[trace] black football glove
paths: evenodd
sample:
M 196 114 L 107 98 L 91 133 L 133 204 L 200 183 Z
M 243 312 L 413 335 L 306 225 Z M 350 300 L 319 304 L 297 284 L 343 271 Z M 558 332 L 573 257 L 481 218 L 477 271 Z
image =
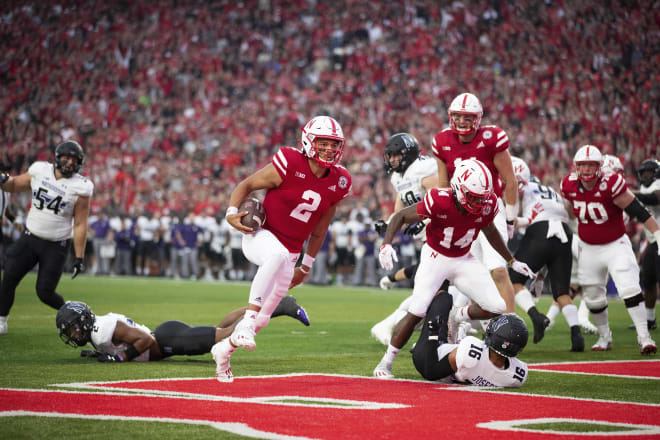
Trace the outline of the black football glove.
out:
M 91 358 L 98 358 L 100 354 L 98 351 L 92 350 L 82 350 L 80 353 L 81 358 L 82 357 Z
M 408 225 L 405 229 L 403 233 L 413 236 L 419 233 L 424 229 L 425 225 L 425 223 L 421 221 Z
M 123 361 L 121 357 L 117 355 L 113 355 L 106 353 L 99 353 L 97 359 L 98 361 L 103 363 L 118 362 L 123 362 Z
M 376 232 L 380 235 L 383 235 L 386 231 L 387 227 L 387 223 L 383 220 L 377 220 L 374 224 L 374 228 Z
M 80 273 L 84 272 L 85 268 L 83 259 L 81 258 L 75 258 L 73 265 L 72 274 L 72 279 L 76 278 Z
M 8 181 L 10 177 L 9 174 L 5 173 L 0 173 L 0 186 L 7 182 Z

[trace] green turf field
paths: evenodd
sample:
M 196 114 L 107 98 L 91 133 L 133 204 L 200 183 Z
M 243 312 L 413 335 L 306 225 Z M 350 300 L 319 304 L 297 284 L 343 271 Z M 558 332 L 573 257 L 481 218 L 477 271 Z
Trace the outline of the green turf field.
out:
M 288 317 L 277 317 L 258 335 L 256 352 L 238 350 L 231 358 L 235 377 L 308 372 L 370 376 L 385 348 L 369 336 L 371 326 L 391 312 L 411 291 L 400 289 L 386 292 L 378 289 L 301 286 L 291 292 L 307 310 L 312 323 L 309 328 Z M 50 384 L 131 379 L 189 377 L 213 377 L 215 368 L 211 355 L 173 358 L 167 361 L 147 363 L 101 364 L 92 359 L 79 358 L 79 352 L 60 342 L 55 325 L 56 311 L 42 304 L 34 292 L 35 275 L 30 274 L 19 286 L 9 321 L 9 334 L 0 337 L 0 388 L 49 388 Z M 153 329 L 164 320 L 176 319 L 195 325 L 216 325 L 227 312 L 246 304 L 249 284 L 211 283 L 138 278 L 119 278 L 82 276 L 72 281 L 65 273 L 58 290 L 68 300 L 79 300 L 88 303 L 98 315 L 113 312 L 122 313 Z M 32 417 L 2 417 L 0 421 L 2 438 L 57 438 L 93 434 L 95 438 L 116 438 L 124 435 L 139 438 L 243 438 L 201 426 L 109 421 L 73 421 Z M 527 383 L 517 392 L 660 404 L 660 380 L 562 374 L 530 371 Z M 585 335 L 587 352 L 571 354 L 568 328 L 562 316 L 540 344 L 530 342 L 519 358 L 529 363 L 607 360 L 642 360 L 637 347 L 635 333 L 627 328 L 630 320 L 622 302 L 611 299 L 609 313 L 615 348 L 611 352 L 595 353 L 588 350 L 597 338 L 593 335 Z M 394 374 L 399 378 L 421 379 L 412 364 L 410 352 L 402 350 L 394 365 Z M 547 310 L 551 298 L 543 297 L 537 307 L 543 312 Z M 526 314 L 521 314 L 530 328 L 531 324 Z M 651 334 L 658 340 L 656 331 Z

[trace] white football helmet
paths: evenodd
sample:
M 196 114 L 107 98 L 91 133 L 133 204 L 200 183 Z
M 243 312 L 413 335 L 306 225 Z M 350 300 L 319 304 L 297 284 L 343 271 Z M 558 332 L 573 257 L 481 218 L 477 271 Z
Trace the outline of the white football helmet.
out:
M 603 157 L 598 148 L 592 145 L 584 145 L 578 149 L 574 157 L 574 164 L 576 169 L 576 173 L 579 179 L 583 181 L 593 181 L 600 177 L 601 173 L 601 169 L 603 162 Z M 578 168 L 580 163 L 597 163 L 598 166 L 596 170 L 593 174 L 586 174 Z
M 475 95 L 468 93 L 462 93 L 455 98 L 451 103 L 448 110 L 449 124 L 452 131 L 460 135 L 467 135 L 476 131 L 479 127 L 483 112 L 483 108 L 479 100 Z M 466 129 L 459 129 L 453 116 L 456 114 L 465 114 L 475 116 L 472 126 Z
M 481 161 L 474 159 L 468 159 L 460 162 L 456 167 L 450 183 L 456 198 L 463 208 L 473 214 L 480 214 L 493 191 L 493 183 L 492 176 L 489 170 Z
M 334 118 L 327 116 L 316 116 L 309 121 L 302 129 L 302 146 L 305 153 L 309 158 L 313 158 L 322 166 L 327 168 L 337 164 L 342 156 L 345 140 L 341 126 Z M 316 145 L 316 141 L 318 138 L 335 140 L 339 142 L 336 148 L 325 148 L 321 150 L 324 152 L 324 158 L 320 155 Z
M 519 186 L 525 185 L 530 182 L 531 175 L 530 170 L 526 163 L 521 159 L 517 157 L 512 156 L 511 159 L 513 167 L 514 173 L 518 182 Z
M 601 168 L 602 172 L 609 172 L 613 173 L 622 174 L 624 170 L 624 168 L 620 160 L 617 156 L 607 154 L 603 156 L 603 162 Z

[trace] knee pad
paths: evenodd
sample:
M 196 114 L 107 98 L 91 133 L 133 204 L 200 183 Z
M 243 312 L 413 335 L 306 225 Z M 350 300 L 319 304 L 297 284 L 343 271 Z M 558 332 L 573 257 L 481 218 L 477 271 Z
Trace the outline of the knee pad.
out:
M 636 306 L 644 301 L 644 296 L 640 293 L 638 294 L 624 299 L 624 301 L 626 308 L 631 308 Z
M 589 310 L 595 313 L 596 310 L 603 309 L 607 307 L 606 289 L 605 286 L 599 285 L 588 285 L 586 286 L 582 286 L 583 298 Z

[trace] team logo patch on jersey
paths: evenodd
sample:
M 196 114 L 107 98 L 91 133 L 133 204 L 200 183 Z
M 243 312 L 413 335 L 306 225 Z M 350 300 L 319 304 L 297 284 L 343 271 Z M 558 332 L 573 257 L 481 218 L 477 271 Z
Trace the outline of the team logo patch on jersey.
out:
M 346 177 L 344 176 L 340 176 L 338 182 L 339 187 L 342 189 L 346 189 L 348 185 L 348 181 Z
M 336 191 L 336 185 L 331 185 L 333 186 L 329 186 L 328 189 L 334 192 Z
M 483 139 L 489 140 L 488 139 L 492 138 L 493 134 L 493 132 L 489 130 L 485 130 L 482 135 Z
M 483 210 L 484 215 L 489 215 L 491 213 L 492 209 L 492 207 L 488 205 L 484 207 Z
M 481 148 L 485 148 L 485 145 L 483 141 L 480 141 L 480 142 L 476 148 L 478 149 Z
M 602 181 L 599 187 L 599 190 L 604 191 L 607 189 L 607 182 L 603 181 Z

